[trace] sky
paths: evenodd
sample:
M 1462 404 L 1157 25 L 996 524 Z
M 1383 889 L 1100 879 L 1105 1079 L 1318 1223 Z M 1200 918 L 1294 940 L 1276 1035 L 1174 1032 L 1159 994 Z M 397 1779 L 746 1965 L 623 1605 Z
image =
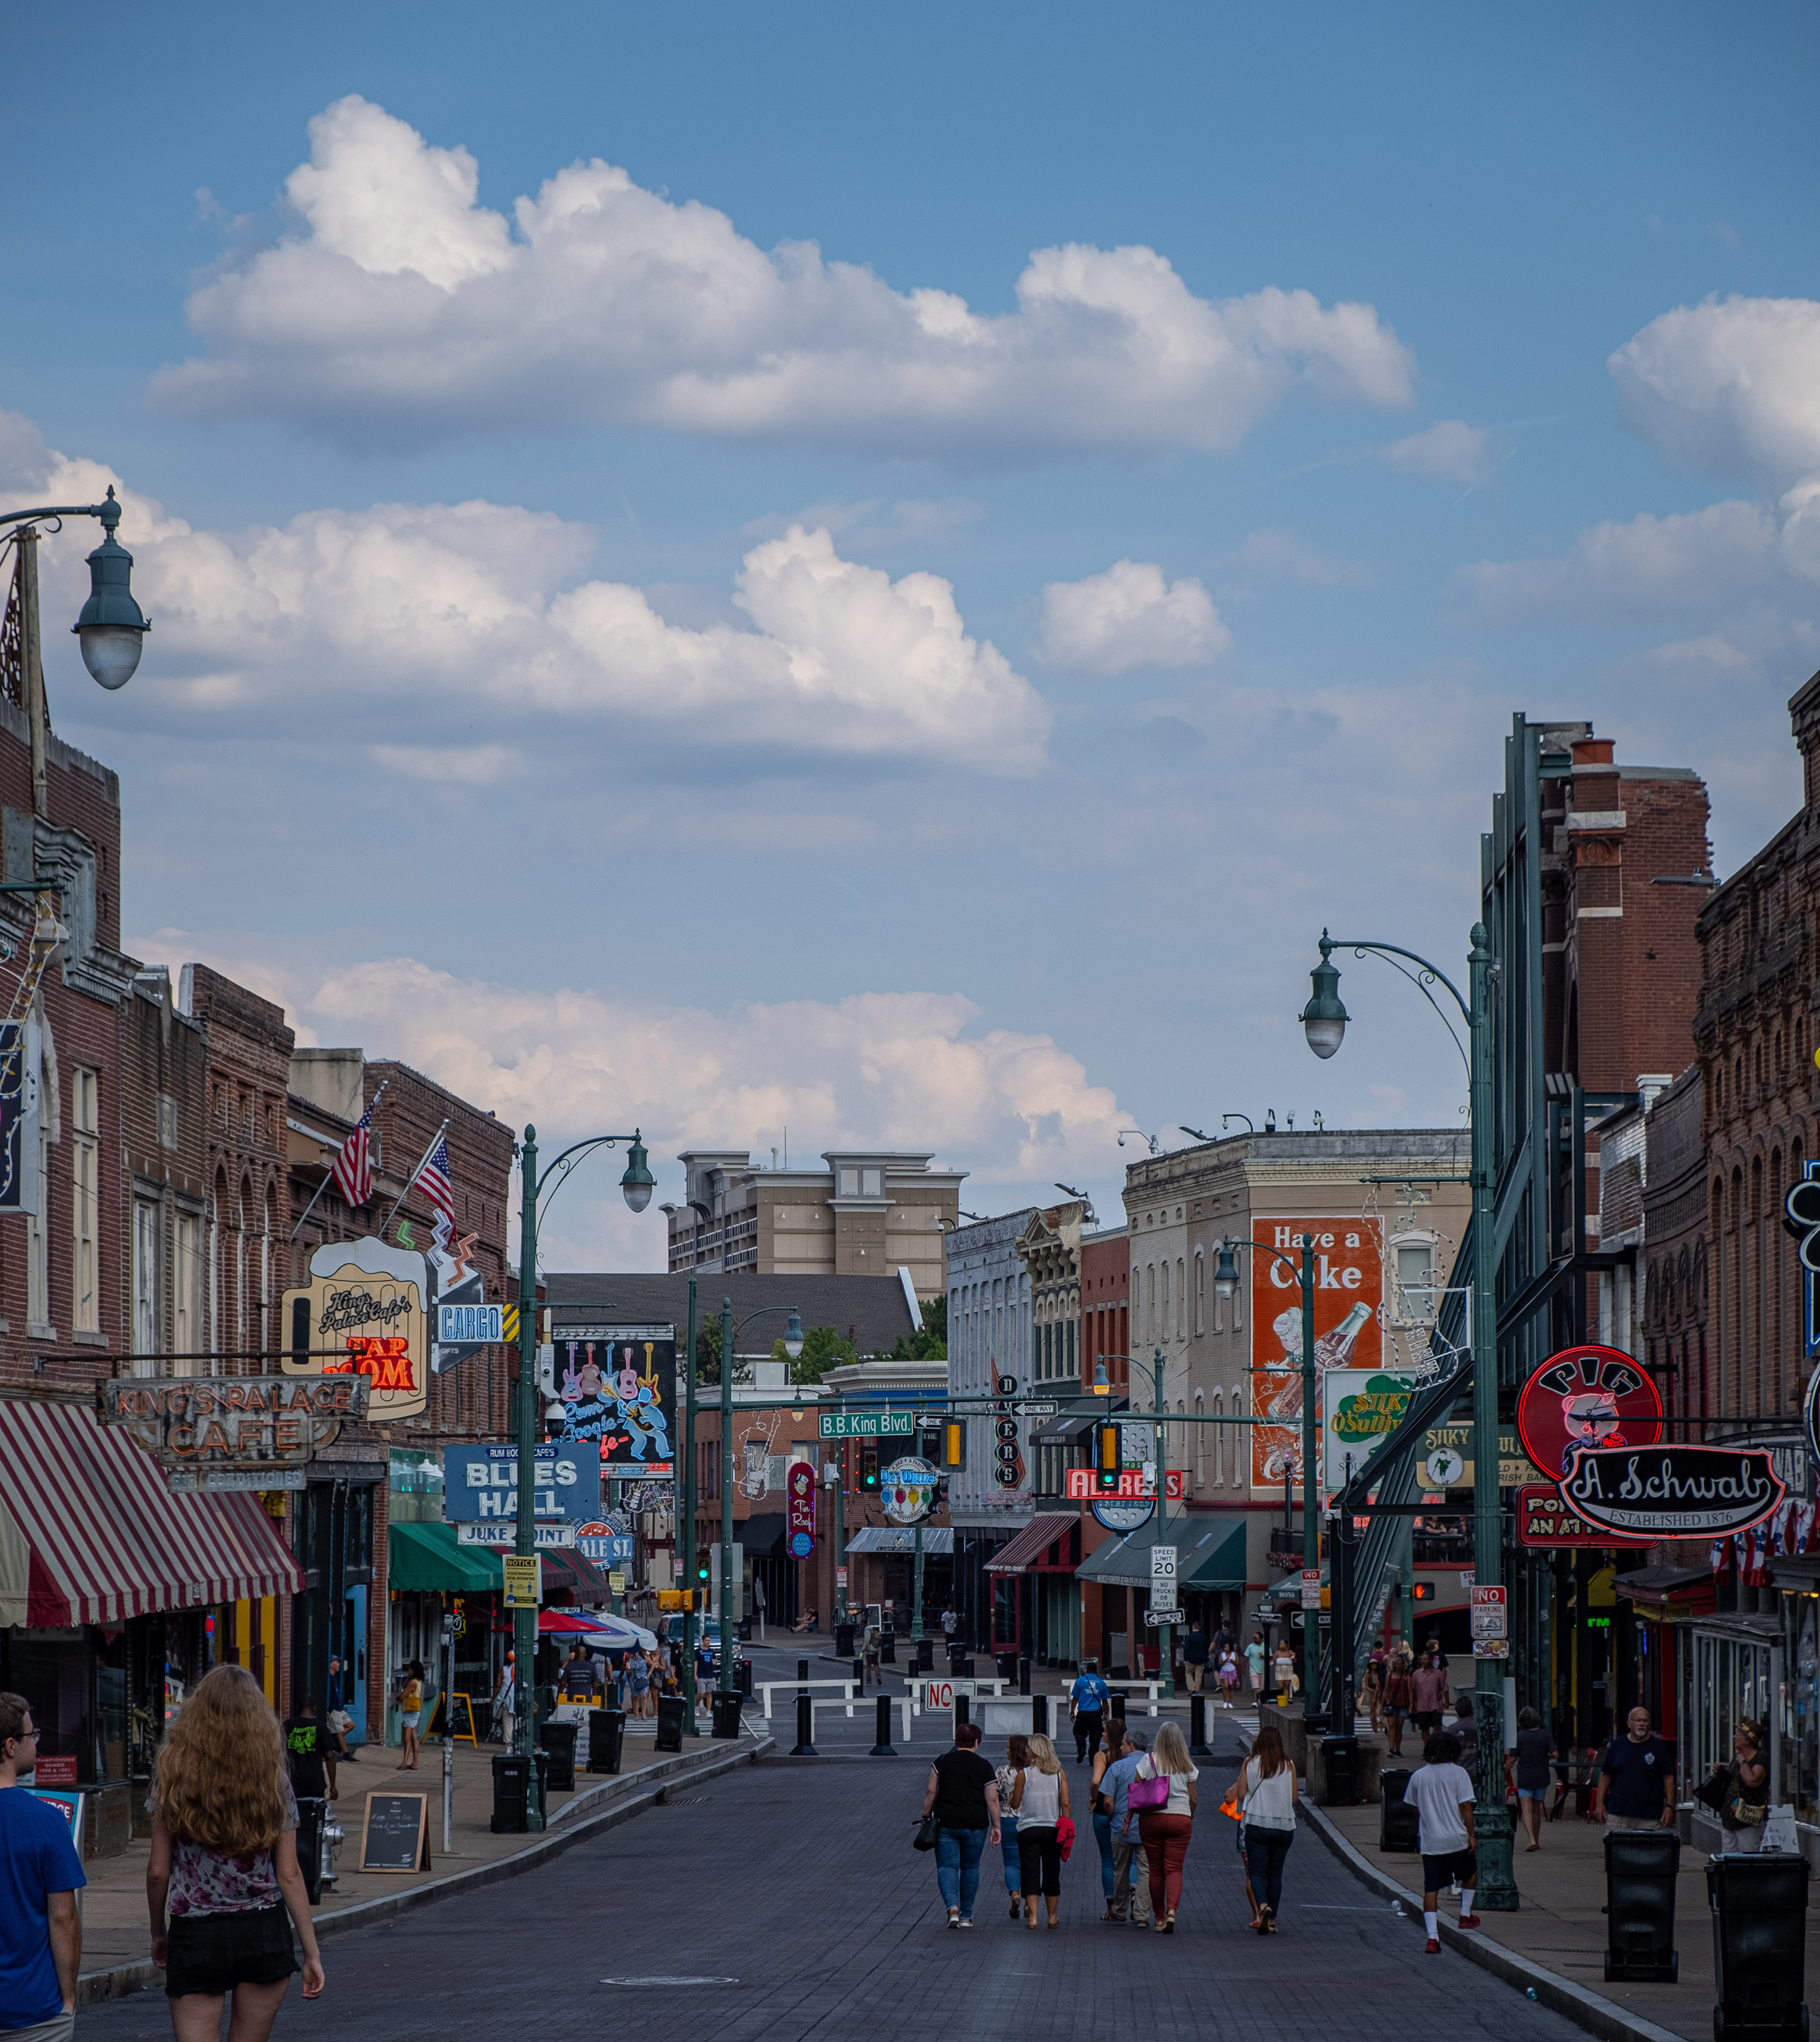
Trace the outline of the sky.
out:
M 283 11 L 193 3 L 94 19 L 51 8 L 12 23 L 0 159 L 0 509 L 119 491 L 150 633 L 139 675 L 114 695 L 86 679 L 70 637 L 93 526 L 45 542 L 44 630 L 53 726 L 122 775 L 126 944 L 150 962 L 205 959 L 285 1002 L 305 1038 L 400 1056 L 545 1141 L 641 1127 L 667 1199 L 687 1146 L 931 1150 L 985 1214 L 1080 1187 L 1115 1222 L 1125 1163 L 1237 1113 L 1340 1127 L 1462 1124 L 1460 1061 L 1417 993 L 1383 965 L 1343 960 L 1352 1027 L 1340 1055 L 1317 1064 L 1294 1025 L 1322 926 L 1461 962 L 1510 717 L 1590 719 L 1628 763 L 1693 766 L 1711 788 L 1715 869 L 1734 870 L 1799 805 L 1785 701 L 1820 663 L 1820 283 L 1810 96 L 1820 25 L 1800 6 L 1372 9 L 931 5 L 893 20 L 842 7 L 541 6 L 512 18 L 455 0 Z M 552 1262 L 660 1268 L 661 1217 L 632 1218 L 595 1163 L 552 1213 Z

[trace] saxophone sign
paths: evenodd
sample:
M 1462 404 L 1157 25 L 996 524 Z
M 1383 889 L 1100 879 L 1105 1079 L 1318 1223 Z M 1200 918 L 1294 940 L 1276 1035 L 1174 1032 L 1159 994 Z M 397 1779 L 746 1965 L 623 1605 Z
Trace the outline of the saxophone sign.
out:
M 1724 1537 L 1749 1529 L 1778 1509 L 1787 1494 L 1786 1485 L 1775 1474 L 1769 1450 L 1761 1447 L 1669 1445 L 1642 1448 L 1604 1447 L 1579 1448 L 1559 1490 L 1564 1504 L 1584 1522 L 1631 1538 Z
M 1302 1458 L 1302 1302 L 1299 1273 L 1304 1240 L 1313 1250 L 1315 1361 L 1318 1376 L 1338 1369 L 1376 1374 L 1382 1367 L 1383 1345 L 1378 1314 L 1382 1299 L 1382 1251 L 1378 1222 L 1357 1216 L 1254 1222 L 1251 1258 L 1252 1412 L 1261 1421 L 1251 1426 L 1253 1489 L 1280 1500 L 1286 1473 L 1299 1483 Z M 1179 1313 L 1186 1298 L 1174 1301 Z

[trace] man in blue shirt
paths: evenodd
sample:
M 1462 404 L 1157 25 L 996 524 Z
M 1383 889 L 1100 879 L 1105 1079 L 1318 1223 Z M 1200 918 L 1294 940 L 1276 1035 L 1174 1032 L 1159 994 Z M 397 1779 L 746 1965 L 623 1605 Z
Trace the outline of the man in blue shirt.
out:
M 1077 1746 L 1077 1763 L 1086 1763 L 1097 1750 L 1110 1699 L 1109 1689 L 1097 1672 L 1097 1659 L 1089 1657 L 1080 1661 L 1080 1673 L 1069 1690 L 1069 1709 Z
M 1148 1860 L 1129 1806 L 1129 1791 L 1138 1764 L 1146 1754 L 1147 1738 L 1143 1732 L 1127 1727 L 1126 1749 L 1103 1773 L 1099 1790 L 1111 1803 L 1111 1834 L 1113 1845 L 1115 1885 L 1108 1910 L 1108 1919 L 1149 1926 Z
M 12 2042 L 71 2042 L 82 1937 L 75 1891 L 86 1883 L 64 1815 L 17 1785 L 18 1773 L 35 1767 L 38 1738 L 28 1702 L 17 1694 L 0 1692 L 0 2029 Z
M 1627 1735 L 1612 1742 L 1608 1747 L 1595 1799 L 1595 1816 L 1612 1830 L 1666 1827 L 1675 1822 L 1674 1778 L 1674 1746 L 1654 1734 L 1649 1711 L 1638 1706 L 1629 1712 Z

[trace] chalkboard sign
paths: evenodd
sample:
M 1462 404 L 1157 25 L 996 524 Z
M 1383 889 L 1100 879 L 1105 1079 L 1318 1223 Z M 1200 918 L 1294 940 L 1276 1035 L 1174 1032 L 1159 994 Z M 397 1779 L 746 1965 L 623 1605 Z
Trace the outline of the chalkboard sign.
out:
M 409 1872 L 431 1868 L 428 1832 L 428 1795 L 421 1793 L 372 1792 L 367 1795 L 363 1828 L 361 1865 L 361 1871 Z
M 455 1724 L 454 1741 L 466 1741 L 477 1747 L 472 1698 L 465 1692 L 457 1692 L 453 1698 Z M 422 1734 L 425 1740 L 442 1739 L 449 1735 L 449 1697 L 439 1693 L 429 1723 Z

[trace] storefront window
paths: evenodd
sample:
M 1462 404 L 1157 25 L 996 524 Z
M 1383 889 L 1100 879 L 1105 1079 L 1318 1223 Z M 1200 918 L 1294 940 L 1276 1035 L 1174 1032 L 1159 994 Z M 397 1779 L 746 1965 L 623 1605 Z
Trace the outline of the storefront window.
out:
M 1730 1762 L 1734 1731 L 1740 1719 L 1748 1718 L 1772 1728 L 1772 1773 L 1780 1776 L 1788 1769 L 1774 1732 L 1779 1718 L 1775 1703 L 1780 1677 L 1781 1650 L 1766 1639 L 1696 1627 L 1692 1639 L 1692 1714 L 1685 1778 L 1691 1785 L 1707 1778 L 1715 1765 Z M 1773 1776 L 1771 1791 L 1780 1797 L 1787 1792 L 1784 1780 Z
M 1817 1624 L 1820 1624 L 1820 1593 L 1784 1593 L 1782 1600 L 1784 1627 L 1784 1673 L 1781 1685 L 1781 1714 L 1778 1730 L 1781 1749 L 1783 1798 L 1793 1803 L 1797 1820 L 1808 1823 L 1820 1820 L 1820 1746 L 1816 1741 Z

